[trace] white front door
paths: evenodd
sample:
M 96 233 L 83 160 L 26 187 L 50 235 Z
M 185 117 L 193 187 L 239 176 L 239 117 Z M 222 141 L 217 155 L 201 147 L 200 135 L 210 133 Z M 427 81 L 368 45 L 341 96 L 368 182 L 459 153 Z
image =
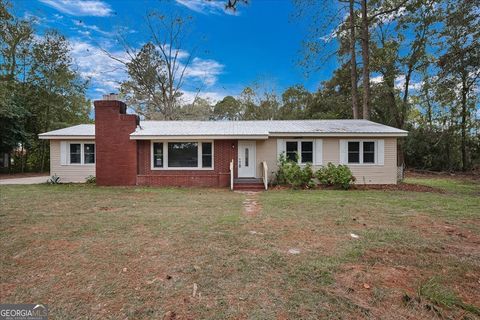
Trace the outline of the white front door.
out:
M 256 141 L 238 141 L 238 178 L 246 177 L 251 178 L 255 177 L 256 171 L 255 173 L 256 165 Z

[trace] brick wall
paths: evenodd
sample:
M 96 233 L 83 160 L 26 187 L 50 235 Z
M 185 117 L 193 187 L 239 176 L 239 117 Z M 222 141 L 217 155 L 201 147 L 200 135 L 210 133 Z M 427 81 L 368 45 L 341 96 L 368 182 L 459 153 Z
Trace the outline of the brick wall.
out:
M 197 186 L 220 187 L 226 187 L 230 185 L 230 174 L 229 169 L 230 161 L 237 158 L 237 140 L 214 140 L 214 170 L 151 170 L 151 150 L 150 141 L 138 141 L 138 168 L 137 185 L 143 185 L 170 186 Z M 235 167 L 234 175 L 237 176 L 237 171 Z
M 136 141 L 130 139 L 129 135 L 135 131 L 137 123 L 137 115 L 126 115 L 126 106 L 123 102 L 114 100 L 100 100 L 94 102 L 95 110 L 95 130 L 96 152 L 96 181 L 97 185 L 136 185 L 137 165 L 137 148 Z

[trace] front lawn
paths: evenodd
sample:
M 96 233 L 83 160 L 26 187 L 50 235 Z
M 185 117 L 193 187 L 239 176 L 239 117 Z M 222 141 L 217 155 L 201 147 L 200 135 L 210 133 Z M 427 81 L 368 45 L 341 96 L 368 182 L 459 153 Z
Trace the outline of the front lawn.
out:
M 0 303 L 48 303 L 52 319 L 88 318 L 97 319 L 203 318 L 208 319 L 241 318 L 267 319 L 368 318 L 443 318 L 470 319 L 480 317 L 480 183 L 475 181 L 416 177 L 407 182 L 429 185 L 444 192 L 422 192 L 367 190 L 347 191 L 322 190 L 310 191 L 271 191 L 253 195 L 213 189 L 111 188 L 86 185 L 60 185 L 0 186 Z M 245 200 L 258 208 L 245 211 Z

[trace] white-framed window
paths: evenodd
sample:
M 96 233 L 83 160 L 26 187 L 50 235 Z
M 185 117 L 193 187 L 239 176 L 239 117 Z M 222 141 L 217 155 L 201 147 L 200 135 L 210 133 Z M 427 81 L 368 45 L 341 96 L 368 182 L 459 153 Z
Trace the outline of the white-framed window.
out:
M 376 153 L 377 151 L 376 142 L 374 141 L 354 140 L 356 141 L 347 141 L 347 164 L 376 164 Z
M 71 165 L 91 165 L 95 164 L 95 143 L 91 142 L 69 142 L 67 150 L 67 159 L 68 159 L 67 163 Z
M 312 163 L 314 162 L 314 140 L 285 140 L 285 155 L 288 160 L 295 161 L 301 164 Z
M 151 170 L 213 170 L 214 145 L 213 141 L 151 141 Z

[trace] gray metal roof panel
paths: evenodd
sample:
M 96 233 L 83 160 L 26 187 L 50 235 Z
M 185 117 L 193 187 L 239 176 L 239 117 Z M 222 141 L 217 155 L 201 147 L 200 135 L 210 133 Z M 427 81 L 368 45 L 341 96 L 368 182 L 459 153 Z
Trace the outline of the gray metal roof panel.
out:
M 131 135 L 132 137 L 153 136 L 262 136 L 288 134 L 329 134 L 333 135 L 337 134 L 341 135 L 352 134 L 373 134 L 406 135 L 407 131 L 365 120 L 267 120 L 265 121 L 141 121 L 139 126 Z M 95 136 L 95 126 L 92 124 L 83 124 L 39 134 L 41 138 L 51 137 L 72 136 Z

